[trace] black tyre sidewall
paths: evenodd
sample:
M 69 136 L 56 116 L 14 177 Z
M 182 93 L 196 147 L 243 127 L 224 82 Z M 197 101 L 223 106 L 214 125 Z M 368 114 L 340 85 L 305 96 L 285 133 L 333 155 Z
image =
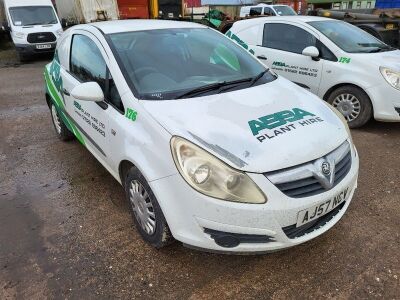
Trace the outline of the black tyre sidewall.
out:
M 160 248 L 165 246 L 171 243 L 173 239 L 161 208 L 154 194 L 149 185 L 144 177 L 137 168 L 133 167 L 126 173 L 124 184 L 127 203 L 134 223 L 137 230 L 145 241 L 150 244 L 156 248 Z M 150 235 L 145 231 L 143 230 L 141 226 L 137 220 L 130 203 L 130 196 L 129 191 L 131 182 L 135 180 L 141 183 L 146 190 L 152 203 L 154 209 L 156 222 L 156 228 L 154 234 Z
M 332 105 L 334 100 L 338 95 L 343 94 L 351 94 L 355 96 L 360 102 L 361 107 L 359 116 L 355 120 L 348 122 L 349 128 L 356 128 L 360 127 L 364 125 L 371 119 L 373 111 L 371 102 L 368 96 L 362 89 L 352 86 L 343 86 L 333 91 L 329 96 L 327 102 Z
M 58 110 L 56 108 L 58 118 L 60 121 L 61 128 L 61 132 L 60 133 L 58 132 L 55 124 L 54 123 L 53 117 L 52 115 L 52 111 L 51 111 L 53 106 L 55 107 L 53 103 L 51 103 L 50 110 L 51 118 L 53 125 L 55 131 L 59 139 L 63 141 L 68 141 L 74 138 L 74 136 L 72 132 L 67 128 L 59 114 Z

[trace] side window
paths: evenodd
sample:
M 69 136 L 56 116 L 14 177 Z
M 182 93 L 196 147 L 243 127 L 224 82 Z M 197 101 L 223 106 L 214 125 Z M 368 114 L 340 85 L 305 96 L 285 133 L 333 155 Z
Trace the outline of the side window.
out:
M 286 51 L 294 53 L 301 54 L 304 49 L 309 46 L 316 46 L 316 39 L 313 35 L 302 29 L 296 26 L 286 24 L 270 23 L 266 23 L 264 26 L 263 38 L 263 42 L 262 46 L 274 49 Z
M 82 35 L 74 35 L 72 42 L 70 60 L 70 72 L 78 79 L 82 82 L 96 81 L 102 89 L 105 96 L 106 101 L 122 112 L 124 112 L 124 108 L 119 94 L 109 71 L 100 51 L 94 42 L 89 37 Z
M 262 7 L 254 7 L 250 9 L 250 11 L 249 15 L 252 16 L 257 16 L 262 14 Z
M 267 7 L 265 8 L 264 9 L 264 15 L 270 16 L 274 16 L 275 14 L 271 8 Z
M 57 53 L 59 61 L 61 65 L 64 69 L 68 69 L 68 65 L 69 55 L 68 57 L 69 51 L 69 43 L 70 37 L 68 36 L 62 40 L 57 43 Z

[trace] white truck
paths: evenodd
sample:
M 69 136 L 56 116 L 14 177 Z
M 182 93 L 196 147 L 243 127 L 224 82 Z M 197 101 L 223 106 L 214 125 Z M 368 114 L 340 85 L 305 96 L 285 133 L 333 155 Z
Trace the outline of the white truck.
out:
M 63 32 L 61 25 L 51 1 L 49 0 L 2 0 L 2 7 L 4 18 L 2 22 L 2 30 L 9 32 L 18 54 L 21 61 L 23 61 L 34 54 L 48 52 L 54 52 L 56 47 L 57 40 Z
M 79 24 L 86 23 L 90 23 L 96 21 L 115 20 L 119 19 L 119 14 L 118 5 L 116 0 L 56 0 L 55 2 L 59 18 L 63 21 L 65 25 Z
M 243 18 L 251 16 L 288 16 L 297 15 L 297 13 L 290 6 L 286 5 L 270 5 L 262 3 L 259 3 L 261 4 L 250 6 L 245 6 L 241 7 L 240 12 L 240 17 Z

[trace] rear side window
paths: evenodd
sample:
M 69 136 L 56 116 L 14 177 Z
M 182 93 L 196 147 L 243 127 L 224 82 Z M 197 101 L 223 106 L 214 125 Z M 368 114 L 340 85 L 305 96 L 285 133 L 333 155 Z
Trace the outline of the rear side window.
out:
M 313 35 L 306 31 L 296 26 L 285 24 L 272 23 L 268 23 L 264 25 L 263 42 L 262 46 L 270 48 L 294 53 L 301 54 L 304 49 L 309 46 L 316 46 L 316 39 Z
M 99 84 L 103 91 L 106 101 L 120 111 L 124 113 L 124 108 L 118 91 L 100 51 L 94 41 L 88 37 L 83 35 L 74 35 L 72 41 L 70 61 L 70 73 L 82 82 L 87 82 L 94 81 Z
M 254 16 L 261 15 L 262 13 L 262 7 L 258 7 L 254 8 L 251 8 L 250 11 L 250 16 Z
M 273 10 L 271 8 L 267 7 L 265 8 L 264 9 L 264 15 L 271 16 L 275 16 L 275 14 Z

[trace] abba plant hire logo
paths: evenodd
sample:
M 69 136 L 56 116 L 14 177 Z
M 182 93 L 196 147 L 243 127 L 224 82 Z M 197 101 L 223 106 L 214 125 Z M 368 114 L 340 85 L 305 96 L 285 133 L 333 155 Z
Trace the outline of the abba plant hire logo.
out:
M 275 113 L 263 116 L 255 120 L 250 120 L 248 123 L 253 135 L 257 138 L 259 142 L 274 138 L 286 133 L 298 129 L 296 128 L 307 126 L 315 123 L 319 123 L 324 121 L 322 118 L 310 112 L 303 110 L 299 108 L 292 108 L 294 109 L 280 111 Z M 264 133 L 260 134 L 261 130 Z M 266 133 L 263 131 L 268 130 Z

